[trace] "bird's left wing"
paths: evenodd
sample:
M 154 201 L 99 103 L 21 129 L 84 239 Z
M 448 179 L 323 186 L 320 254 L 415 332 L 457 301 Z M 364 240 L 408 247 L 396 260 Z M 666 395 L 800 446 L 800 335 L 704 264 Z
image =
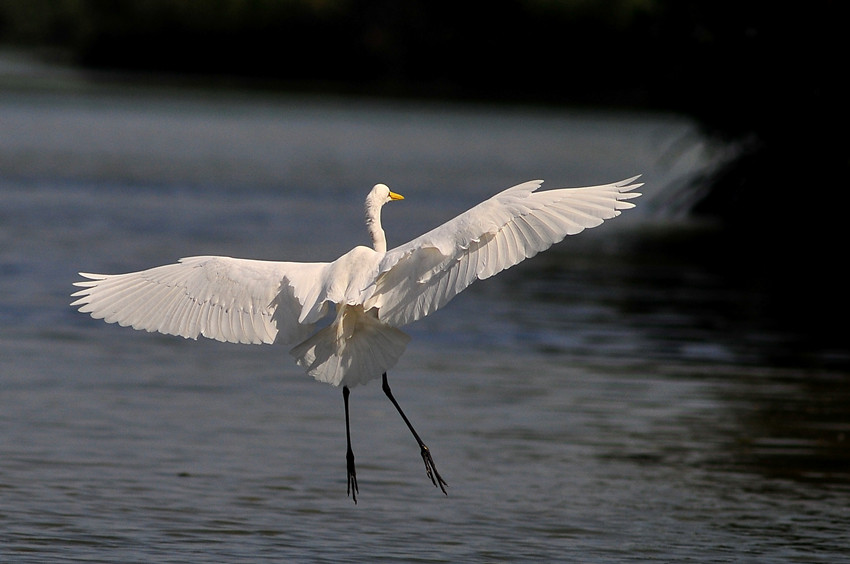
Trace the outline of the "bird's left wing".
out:
M 476 280 L 490 277 L 548 248 L 565 237 L 596 226 L 634 206 L 629 200 L 641 195 L 633 190 L 643 184 L 633 184 L 637 176 L 615 183 L 590 187 L 559 189 L 536 192 L 543 181 L 532 181 L 509 188 L 420 237 L 387 252 L 382 260 L 369 307 L 378 307 L 380 320 L 394 326 L 400 326 L 424 317 L 447 303 L 457 294 Z
M 221 341 L 256 344 L 277 342 L 294 343 L 304 339 L 311 332 L 311 325 L 302 325 L 297 321 L 328 264 L 265 261 L 207 256 L 184 258 L 177 263 L 125 274 L 111 275 L 80 273 L 88 279 L 74 284 L 83 288 L 71 295 L 79 298 L 71 304 L 95 318 L 125 326 L 195 339 L 200 335 Z

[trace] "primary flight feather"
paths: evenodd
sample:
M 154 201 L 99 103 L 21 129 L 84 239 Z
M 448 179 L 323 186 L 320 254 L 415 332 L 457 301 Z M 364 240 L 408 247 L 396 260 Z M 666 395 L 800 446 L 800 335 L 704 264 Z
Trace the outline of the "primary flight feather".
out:
M 404 199 L 383 184 L 376 184 L 366 198 L 366 225 L 372 239 L 372 248 L 359 245 L 333 262 L 302 263 L 252 260 L 215 256 L 189 257 L 172 264 L 138 272 L 114 275 L 81 273 L 87 280 L 74 283 L 82 289 L 72 294 L 80 311 L 109 323 L 195 339 L 199 336 L 235 343 L 280 343 L 289 345 L 297 363 L 317 380 L 343 387 L 347 417 L 349 388 L 383 375 L 384 389 L 418 440 L 429 477 L 442 488 L 445 483 L 438 475 L 425 447 L 390 393 L 385 377 L 404 351 L 409 337 L 397 328 L 435 312 L 476 280 L 488 278 L 546 249 L 568 236 L 596 226 L 634 206 L 629 200 L 639 196 L 637 177 L 598 186 L 537 191 L 543 181 L 531 181 L 509 188 L 412 241 L 387 251 L 380 213 L 384 203 Z M 357 491 L 352 454 L 348 465 L 349 491 Z M 315 324 L 327 315 L 335 316 L 330 324 L 316 332 Z

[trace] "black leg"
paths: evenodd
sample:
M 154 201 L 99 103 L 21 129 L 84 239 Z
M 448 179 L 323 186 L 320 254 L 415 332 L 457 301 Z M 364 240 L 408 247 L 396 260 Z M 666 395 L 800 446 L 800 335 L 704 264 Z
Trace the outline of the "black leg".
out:
M 353 451 L 351 446 L 349 416 L 349 397 L 350 391 L 348 387 L 344 385 L 343 390 L 343 394 L 345 410 L 346 433 L 347 447 L 346 457 L 347 463 L 347 493 L 352 496 L 354 503 L 357 503 L 356 495 L 359 493 L 356 476 Z
M 440 488 L 444 494 L 448 495 L 445 488 L 448 485 L 442 478 L 438 472 L 431 456 L 429 448 L 423 442 L 402 410 L 392 393 L 388 383 L 387 375 L 385 372 L 382 377 L 382 388 L 385 394 L 395 407 L 413 435 L 421 450 L 421 454 L 426 468 L 427 475 L 435 486 Z

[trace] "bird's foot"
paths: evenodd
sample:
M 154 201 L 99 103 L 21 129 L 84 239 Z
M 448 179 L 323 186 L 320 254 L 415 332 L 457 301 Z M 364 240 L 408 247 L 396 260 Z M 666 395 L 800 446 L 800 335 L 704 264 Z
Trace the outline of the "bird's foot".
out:
M 347 465 L 347 494 L 351 496 L 355 504 L 357 503 L 357 494 L 359 493 L 356 475 L 353 452 L 349 450 L 346 455 Z
M 435 487 L 439 487 L 446 496 L 447 492 L 444 486 L 449 486 L 443 479 L 437 470 L 429 449 L 426 445 L 422 444 L 421 447 L 421 453 L 426 469 L 427 476 L 431 480 Z

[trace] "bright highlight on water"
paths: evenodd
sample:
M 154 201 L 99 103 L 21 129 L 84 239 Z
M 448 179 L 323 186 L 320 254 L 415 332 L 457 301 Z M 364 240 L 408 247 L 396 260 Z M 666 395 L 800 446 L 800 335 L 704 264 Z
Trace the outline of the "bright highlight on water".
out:
M 366 225 L 372 239 L 372 248 L 359 245 L 333 262 L 277 262 L 210 256 L 183 258 L 177 263 L 138 272 L 114 275 L 80 273 L 89 280 L 74 283 L 83 289 L 73 293 L 80 311 L 109 323 L 195 339 L 200 335 L 221 341 L 252 344 L 277 343 L 288 345 L 296 362 L 317 380 L 343 388 L 346 425 L 348 492 L 356 503 L 359 492 L 349 427 L 349 389 L 381 376 L 383 391 L 396 408 L 419 445 L 429 479 L 445 493 L 447 484 L 438 472 L 430 452 L 392 395 L 386 375 L 403 353 L 410 338 L 398 328 L 436 311 L 476 280 L 488 278 L 554 245 L 565 237 L 596 226 L 635 206 L 629 200 L 639 196 L 637 176 L 622 181 L 598 186 L 537 191 L 543 181 L 531 181 L 507 189 L 418 238 L 387 251 L 380 210 L 387 202 L 404 199 L 383 184 L 376 184 L 366 197 Z M 331 324 L 319 329 L 317 324 L 333 313 Z

